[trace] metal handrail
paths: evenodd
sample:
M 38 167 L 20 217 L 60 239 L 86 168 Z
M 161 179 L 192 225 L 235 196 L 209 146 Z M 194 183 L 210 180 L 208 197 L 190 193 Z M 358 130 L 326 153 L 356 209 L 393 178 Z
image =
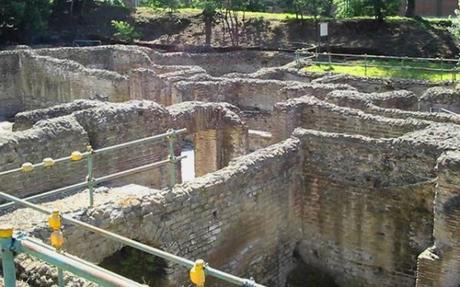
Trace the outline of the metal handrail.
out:
M 428 71 L 447 72 L 451 72 L 455 69 L 442 69 L 430 68 L 422 67 L 404 66 L 400 66 L 400 68 L 402 68 L 410 70 L 423 70 Z M 371 64 L 367 63 L 366 66 L 369 67 L 375 67 L 392 68 L 396 68 L 395 66 L 385 65 L 381 65 Z M 337 62 L 333 62 L 334 65 L 343 66 L 353 66 L 354 64 L 343 63 Z M 331 63 L 329 62 L 319 61 L 315 61 L 315 64 L 319 64 L 326 65 Z
M 123 244 L 170 261 L 185 267 L 190 268 L 194 266 L 194 262 L 184 258 L 161 250 L 131 239 L 125 237 L 108 231 L 89 224 L 75 219 L 66 215 L 60 215 L 63 221 L 82 228 L 89 231 Z M 209 275 L 220 279 L 238 286 L 255 287 L 264 287 L 263 285 L 255 283 L 253 279 L 244 279 L 222 271 L 213 268 L 209 266 L 206 266 L 205 273 Z M 0 197 L 9 200 L 47 215 L 51 215 L 52 211 L 45 208 L 5 193 L 0 191 Z
M 135 144 L 150 142 L 154 142 L 175 134 L 180 134 L 184 133 L 188 130 L 184 128 L 184 129 L 175 130 L 171 130 L 165 133 L 160 134 L 127 142 L 111 146 L 93 150 L 92 152 L 94 154 L 106 152 L 108 151 L 125 147 Z M 22 171 L 22 168 L 16 168 L 6 171 L 0 172 L 0 176 L 8 175 L 9 174 Z M 71 156 L 68 156 L 60 158 L 54 160 L 55 164 L 71 160 Z M 34 167 L 43 167 L 45 163 L 42 162 L 31 165 Z M 82 158 L 86 158 L 91 152 L 86 151 L 86 152 L 81 153 Z
M 149 164 L 127 170 L 104 176 L 94 179 L 94 183 L 97 184 L 103 183 L 118 178 L 126 176 L 132 174 L 141 172 L 165 165 L 172 162 L 169 158 L 168 160 L 165 160 Z M 31 201 L 41 199 L 61 193 L 74 190 L 80 188 L 86 187 L 88 182 L 82 182 L 76 184 L 61 188 L 56 189 L 43 193 L 31 196 L 23 199 L 27 201 Z M 10 207 L 15 205 L 15 202 L 11 202 L 0 205 L 0 210 Z M 181 160 L 187 157 L 184 155 L 176 158 L 176 160 Z
M 356 65 L 347 63 L 345 58 L 340 62 L 333 62 L 331 57 L 353 58 L 353 60 L 364 60 L 364 75 L 367 76 L 367 71 L 369 67 L 377 67 L 393 69 L 410 70 L 436 72 L 443 72 L 451 74 L 453 82 L 457 80 L 457 75 L 460 71 L 460 59 L 438 58 L 430 58 L 408 57 L 391 56 L 371 55 L 365 54 L 361 55 L 357 54 L 335 53 L 323 52 L 324 53 L 312 52 L 306 52 L 298 53 L 296 50 L 296 60 L 300 65 L 300 54 L 307 55 L 309 60 L 311 58 L 317 58 L 312 63 L 326 65 L 351 66 Z M 416 66 L 407 65 L 407 62 L 436 62 L 440 63 L 441 68 L 420 67 Z M 402 63 L 398 66 L 374 63 L 371 61 L 376 59 L 391 60 L 397 60 Z M 328 56 L 328 62 L 318 60 L 319 56 Z M 444 64 L 451 65 L 451 68 L 443 68 Z M 443 75 L 440 73 L 441 80 L 443 80 Z
M 53 248 L 42 243 L 40 245 L 35 241 L 28 238 L 24 239 L 19 238 L 13 241 L 13 251 L 26 254 L 30 256 L 35 257 L 59 268 L 66 270 L 80 277 L 100 285 L 103 286 L 144 287 L 146 286 L 124 277 L 105 269 L 75 257 L 69 255 L 63 252 L 56 252 Z
M 358 54 L 335 53 L 322 52 L 324 53 L 318 53 L 317 52 L 318 56 L 324 55 L 322 56 L 326 56 L 349 57 L 361 58 L 376 59 L 388 59 L 399 60 L 420 61 L 436 61 L 453 62 L 458 63 L 460 59 L 442 58 L 429 58 L 411 57 L 389 56 L 380 55 Z
M 93 168 L 93 161 L 94 155 L 126 147 L 137 144 L 159 141 L 165 138 L 168 140 L 169 160 L 157 163 L 150 164 L 112 175 L 109 175 L 115 178 L 121 174 L 125 174 L 129 172 L 135 173 L 155 167 L 166 163 L 170 163 L 170 178 L 169 187 L 172 188 L 176 182 L 176 162 L 185 157 L 176 158 L 174 151 L 174 142 L 177 135 L 184 133 L 188 130 L 184 128 L 176 130 L 172 129 L 165 133 L 160 134 L 127 142 L 94 150 L 89 146 L 87 147 L 87 151 L 82 153 L 78 152 L 79 156 L 78 161 L 87 158 L 87 166 L 88 172 L 86 184 L 84 185 L 80 183 L 48 192 L 29 198 L 30 199 L 35 199 L 55 194 L 59 192 L 67 191 L 86 186 L 88 187 L 89 199 L 89 206 L 92 207 L 94 203 L 94 185 L 98 183 L 98 179 L 94 179 Z M 23 171 L 23 167 L 0 172 L 0 176 L 2 176 Z M 52 165 L 66 161 L 74 161 L 72 155 L 54 160 Z M 37 167 L 45 167 L 45 160 L 44 162 L 29 165 L 32 171 Z M 10 203 L 5 205 L 1 205 L 0 208 L 11 206 L 12 204 Z M 104 182 L 99 179 L 99 183 Z M 108 179 L 103 180 L 108 182 Z
M 134 144 L 138 144 L 148 142 L 154 142 L 165 138 L 169 136 L 181 134 L 186 132 L 188 130 L 184 128 L 183 129 L 173 130 L 171 130 L 165 133 L 156 135 L 149 137 L 143 138 L 136 140 L 119 144 L 102 148 L 98 149 L 97 149 L 93 151 L 95 154 L 110 151 L 116 149 L 123 148 Z
M 130 174 L 140 172 L 166 164 L 171 164 L 171 175 L 175 177 L 175 164 L 181 159 L 187 156 L 182 156 L 176 157 L 174 153 L 174 145 L 175 135 L 186 132 L 186 128 L 179 130 L 171 130 L 166 133 L 150 137 L 95 150 L 90 149 L 87 152 L 80 154 L 81 158 L 87 157 L 88 161 L 88 178 L 86 183 L 79 183 L 47 192 L 24 199 L 17 198 L 4 192 L 0 192 L 0 197 L 12 201 L 0 207 L 7 207 L 16 204 L 23 206 L 28 207 L 45 214 L 50 215 L 52 211 L 35 204 L 29 202 L 28 200 L 36 199 L 55 194 L 61 192 L 82 187 L 88 185 L 90 192 L 90 206 L 92 206 L 93 200 L 91 191 L 94 184 L 104 182 Z M 158 140 L 163 138 L 167 138 L 169 143 L 168 147 L 170 155 L 168 159 L 112 174 L 97 178 L 92 178 L 92 158 L 93 154 L 125 147 L 135 144 Z M 64 221 L 118 242 L 145 252 L 168 260 L 185 267 L 190 268 L 194 266 L 194 262 L 184 258 L 161 250 L 130 239 L 94 226 L 65 215 L 61 215 L 62 220 Z M 209 275 L 239 286 L 254 287 L 265 287 L 256 283 L 251 279 L 244 279 L 216 269 L 206 265 L 205 273 Z M 67 160 L 71 160 L 71 156 L 58 159 L 54 162 L 61 162 Z M 23 170 L 21 169 L 16 169 L 3 172 L 3 175 Z M 35 167 L 44 166 L 44 163 L 39 163 L 32 166 Z M 171 185 L 174 185 L 175 180 L 171 179 Z

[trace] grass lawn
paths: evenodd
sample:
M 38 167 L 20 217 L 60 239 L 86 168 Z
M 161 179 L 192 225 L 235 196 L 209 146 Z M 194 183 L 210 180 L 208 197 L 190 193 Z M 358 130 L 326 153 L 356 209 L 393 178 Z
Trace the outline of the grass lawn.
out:
M 296 18 L 295 14 L 287 13 L 279 13 L 257 12 L 249 12 L 237 11 L 241 17 L 244 14 L 246 18 L 251 19 L 257 19 L 262 18 L 266 20 L 276 20 L 280 21 L 294 19 Z M 173 12 L 173 14 L 183 15 L 188 16 L 193 16 L 198 15 L 202 13 L 202 9 L 194 8 L 181 8 Z M 151 14 L 162 15 L 167 14 L 168 10 L 157 9 L 148 7 L 138 7 L 136 12 L 143 14 Z M 313 20 L 314 18 L 311 16 L 304 16 L 304 19 L 309 20 L 309 19 Z
M 295 20 L 297 16 L 293 13 L 275 13 L 265 12 L 237 11 L 242 16 L 244 12 L 246 19 L 258 19 L 283 21 L 288 20 Z M 172 13 L 179 14 L 191 16 L 201 14 L 203 9 L 195 8 L 180 8 Z M 335 19 L 327 17 L 321 17 L 320 21 L 351 21 L 368 20 L 372 20 L 376 18 L 365 15 L 364 17 L 354 17 L 342 19 Z M 158 14 L 156 15 L 166 14 L 167 10 L 157 9 L 143 6 L 145 7 L 137 7 L 138 13 L 151 14 Z M 405 17 L 397 16 L 390 16 L 385 18 L 385 22 L 393 22 L 397 23 L 415 21 L 414 19 Z M 426 18 L 426 20 L 431 23 L 445 22 L 450 21 L 449 19 L 441 18 Z M 303 19 L 307 21 L 313 21 L 315 17 L 311 16 L 303 16 Z
M 368 65 L 384 65 L 387 67 L 367 67 L 367 72 L 363 61 L 357 61 L 347 62 L 347 65 L 322 63 L 318 63 L 304 68 L 305 71 L 326 73 L 327 72 L 348 74 L 358 76 L 364 76 L 382 78 L 401 78 L 434 81 L 432 82 L 447 80 L 452 80 L 452 73 L 445 71 L 429 71 L 418 69 L 417 67 L 439 69 L 449 69 L 455 66 L 451 64 L 443 64 L 443 66 L 439 63 L 406 62 L 404 66 L 409 66 L 416 69 L 401 69 L 399 61 L 391 61 L 375 60 L 373 61 L 368 61 Z M 456 75 L 456 79 L 460 81 L 460 68 Z

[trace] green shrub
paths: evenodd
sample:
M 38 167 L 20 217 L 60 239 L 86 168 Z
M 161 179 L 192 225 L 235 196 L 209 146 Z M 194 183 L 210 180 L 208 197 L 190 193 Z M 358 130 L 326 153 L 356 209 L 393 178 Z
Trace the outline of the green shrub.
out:
M 401 6 L 401 0 L 385 0 L 387 1 L 379 0 L 333 0 L 336 7 L 336 16 L 339 18 L 345 18 L 361 16 L 378 16 L 376 9 L 380 10 L 383 16 L 388 16 L 397 15 L 399 10 Z
M 113 20 L 111 22 L 112 26 L 116 29 L 116 33 L 113 35 L 120 40 L 127 42 L 133 42 L 133 40 L 140 37 L 140 35 L 135 29 L 132 25 L 125 21 L 121 21 Z
M 169 12 L 176 12 L 182 5 L 181 1 L 179 0 L 147 0 L 143 2 L 143 4 L 148 6 L 154 8 L 169 10 Z
M 452 34 L 457 40 L 460 40 L 460 10 L 456 8 L 455 12 L 455 16 L 453 17 L 449 17 L 449 20 L 451 20 L 451 27 L 448 28 L 449 30 Z

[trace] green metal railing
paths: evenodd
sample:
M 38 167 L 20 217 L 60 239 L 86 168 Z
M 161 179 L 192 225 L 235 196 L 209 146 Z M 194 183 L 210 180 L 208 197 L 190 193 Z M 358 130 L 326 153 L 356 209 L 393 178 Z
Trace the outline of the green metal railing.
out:
M 64 286 L 63 269 L 80 277 L 104 287 L 128 286 L 137 287 L 145 286 L 136 282 L 88 262 L 61 251 L 57 251 L 52 247 L 36 240 L 22 236 L 12 237 L 13 229 L 9 227 L 0 227 L 0 254 L 2 259 L 3 275 L 5 287 L 16 287 L 16 271 L 14 257 L 14 253 L 23 253 L 41 260 L 51 265 L 58 267 L 58 274 L 59 286 Z
M 26 163 L 26 167 L 29 172 L 38 167 L 46 167 L 51 161 L 53 166 L 57 163 L 73 160 L 87 159 L 88 174 L 87 181 L 50 191 L 23 199 L 18 198 L 4 192 L 0 192 L 0 198 L 10 201 L 0 207 L 5 208 L 16 204 L 29 208 L 50 216 L 54 212 L 29 201 L 88 186 L 89 192 L 90 207 L 94 204 L 93 193 L 94 186 L 123 176 L 148 170 L 163 165 L 170 164 L 170 178 L 169 187 L 172 188 L 176 182 L 176 163 L 186 156 L 175 157 L 174 146 L 177 135 L 186 132 L 186 129 L 170 130 L 166 133 L 121 144 L 94 150 L 90 147 L 83 153 L 74 153 L 70 156 L 35 164 Z M 16 247 L 11 245 L 11 235 L 7 239 L 3 238 L 0 243 L 2 244 L 2 255 L 4 278 L 6 287 L 15 287 L 13 252 L 23 252 L 37 257 L 49 263 L 58 267 L 58 279 L 60 286 L 63 286 L 63 270 L 67 270 L 75 274 L 104 286 L 140 286 L 138 283 L 112 280 L 130 280 L 109 272 L 95 265 L 88 269 L 88 264 L 80 259 L 59 253 L 50 254 L 43 246 L 29 245 L 30 239 L 20 240 L 21 244 Z M 94 154 L 101 153 L 137 144 L 166 139 L 168 141 L 169 159 L 145 165 L 94 179 L 93 170 Z M 173 262 L 187 268 L 193 268 L 195 262 L 144 244 L 75 219 L 66 215 L 59 215 L 63 221 L 120 243 Z M 265 287 L 256 283 L 251 279 L 244 279 L 216 269 L 206 265 L 205 270 L 206 274 L 238 286 L 253 287 Z M 0 176 L 24 171 L 24 167 L 16 169 L 0 172 Z M 83 268 L 79 268 L 78 262 L 84 264 Z M 67 260 L 75 260 L 70 265 Z M 0 228 L 0 239 L 3 231 Z M 92 276 L 95 271 L 97 276 Z
M 303 48 L 295 50 L 295 60 L 296 66 L 297 68 L 301 68 L 302 64 L 302 60 L 306 60 L 315 58 L 315 55 L 317 52 L 318 47 L 315 45 L 310 45 L 310 46 Z
M 179 256 L 172 254 L 125 237 L 108 231 L 89 224 L 75 219 L 66 215 L 60 215 L 63 221 L 107 238 L 142 251 L 162 258 L 180 265 L 187 268 L 191 268 L 194 266 L 194 262 Z M 263 285 L 255 283 L 253 279 L 244 279 L 222 271 L 213 268 L 209 266 L 206 266 L 205 273 L 208 275 L 225 281 L 238 286 L 253 287 L 264 287 Z M 0 197 L 37 211 L 47 215 L 51 215 L 52 211 L 40 206 L 27 201 L 2 192 L 0 192 Z M 11 287 L 10 285 L 5 287 Z
M 375 67 L 393 69 L 398 69 L 402 71 L 407 70 L 433 72 L 443 72 L 451 75 L 451 81 L 457 81 L 457 76 L 460 72 L 460 59 L 438 58 L 403 57 L 360 54 L 330 53 L 326 52 L 320 53 L 311 49 L 296 50 L 296 63 L 300 68 L 302 59 L 310 59 L 315 64 L 346 66 L 353 66 L 357 65 L 353 61 L 361 60 L 364 67 L 365 76 L 368 76 L 368 68 Z M 425 63 L 428 65 L 434 63 L 439 64 L 440 69 L 426 66 L 411 66 L 410 63 Z M 381 64 L 372 60 L 398 61 L 398 65 Z
M 68 161 L 77 161 L 73 156 L 78 156 L 78 160 L 87 158 L 87 174 L 86 181 L 61 188 L 56 189 L 26 198 L 27 201 L 36 200 L 65 192 L 87 187 L 88 189 L 89 206 L 92 207 L 94 204 L 94 189 L 96 185 L 121 177 L 136 173 L 142 172 L 168 164 L 170 167 L 170 172 L 169 187 L 172 188 L 176 183 L 176 166 L 178 162 L 187 156 L 183 156 L 175 157 L 174 145 L 178 135 L 186 132 L 186 129 L 180 129 L 178 130 L 170 130 L 165 133 L 128 142 L 120 144 L 93 150 L 91 146 L 88 146 L 86 152 L 80 153 L 72 153 L 72 155 L 54 160 L 52 166 Z M 169 159 L 145 165 L 120 172 L 98 178 L 94 177 L 94 160 L 95 155 L 143 143 L 150 143 L 163 140 L 166 139 L 168 143 Z M 1 176 L 24 171 L 23 167 L 1 172 L 0 173 Z M 45 159 L 43 162 L 29 165 L 32 171 L 38 168 L 46 167 Z M 6 208 L 14 206 L 14 201 L 0 206 L 0 210 Z

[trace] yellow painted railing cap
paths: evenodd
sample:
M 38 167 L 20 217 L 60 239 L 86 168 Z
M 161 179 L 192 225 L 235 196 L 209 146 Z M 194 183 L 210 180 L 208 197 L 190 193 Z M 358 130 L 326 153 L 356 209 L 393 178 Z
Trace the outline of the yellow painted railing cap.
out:
M 21 170 L 24 172 L 29 172 L 33 171 L 34 167 L 32 163 L 28 162 L 24 163 L 23 163 L 21 167 Z
M 64 237 L 61 231 L 60 230 L 56 230 L 52 232 L 50 238 L 50 242 L 53 247 L 57 249 L 61 249 L 64 243 Z
M 82 153 L 78 151 L 73 151 L 75 152 L 72 152 L 70 159 L 73 161 L 78 161 L 82 159 L 83 157 Z
M 50 167 L 54 166 L 55 162 L 54 159 L 48 157 L 48 158 L 43 159 L 43 163 L 44 167 Z
M 0 225 L 0 238 L 11 238 L 13 236 L 13 232 L 14 230 L 12 226 L 8 225 Z

